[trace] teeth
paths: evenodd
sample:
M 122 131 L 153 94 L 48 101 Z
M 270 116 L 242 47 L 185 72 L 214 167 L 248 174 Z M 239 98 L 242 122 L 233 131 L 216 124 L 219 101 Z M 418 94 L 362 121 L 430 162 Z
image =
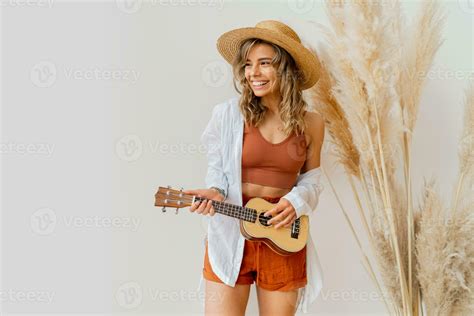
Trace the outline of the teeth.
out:
M 264 82 L 263 81 L 259 82 L 253 82 L 253 85 L 257 86 L 261 86 L 267 83 L 269 81 Z

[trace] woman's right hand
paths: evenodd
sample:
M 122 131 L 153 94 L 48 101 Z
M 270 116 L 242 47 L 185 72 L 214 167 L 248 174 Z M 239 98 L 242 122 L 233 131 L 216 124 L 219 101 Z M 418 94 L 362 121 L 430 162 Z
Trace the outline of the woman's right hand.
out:
M 212 204 L 211 200 L 222 201 L 224 200 L 224 196 L 221 195 L 217 190 L 211 189 L 198 189 L 194 190 L 183 190 L 182 193 L 194 195 L 206 199 L 206 200 L 201 202 L 196 200 L 190 207 L 190 211 L 192 212 L 196 211 L 196 213 L 204 215 L 208 214 L 212 216 L 215 214 L 215 210 Z

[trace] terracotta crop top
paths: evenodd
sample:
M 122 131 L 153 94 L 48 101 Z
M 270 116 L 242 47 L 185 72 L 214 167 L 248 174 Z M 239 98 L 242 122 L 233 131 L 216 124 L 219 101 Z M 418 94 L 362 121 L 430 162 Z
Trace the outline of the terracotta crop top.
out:
M 246 182 L 280 188 L 290 189 L 295 185 L 298 174 L 306 159 L 306 140 L 304 134 L 297 136 L 294 132 L 281 142 L 274 144 L 266 140 L 261 133 L 259 129 L 251 125 L 247 127 L 244 122 L 244 128 L 242 154 L 242 182 Z

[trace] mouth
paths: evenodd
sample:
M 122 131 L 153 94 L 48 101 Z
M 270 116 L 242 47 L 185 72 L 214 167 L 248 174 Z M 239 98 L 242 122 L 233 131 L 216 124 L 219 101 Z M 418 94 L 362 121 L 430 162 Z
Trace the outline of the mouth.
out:
M 252 81 L 251 84 L 254 89 L 261 89 L 267 84 L 268 84 L 269 81 Z

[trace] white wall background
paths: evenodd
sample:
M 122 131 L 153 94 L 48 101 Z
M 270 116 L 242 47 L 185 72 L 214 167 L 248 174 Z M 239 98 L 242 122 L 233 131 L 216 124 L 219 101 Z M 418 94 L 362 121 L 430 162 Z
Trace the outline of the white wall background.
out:
M 320 1 L 173 1 L 36 1 L 2 0 L 1 24 L 1 135 L 1 208 L 1 293 L 2 313 L 80 313 L 175 314 L 179 315 L 204 314 L 196 291 L 203 262 L 203 243 L 207 218 L 184 209 L 175 217 L 173 209 L 165 213 L 153 206 L 154 194 L 159 186 L 194 188 L 203 187 L 206 167 L 204 148 L 200 147 L 199 136 L 208 120 L 212 106 L 236 94 L 231 83 L 231 71 L 215 48 L 216 38 L 225 31 L 238 27 L 251 26 L 264 19 L 279 19 L 293 27 L 307 43 L 317 46 L 320 36 L 305 20 L 313 20 L 328 25 Z M 473 70 L 473 23 L 474 5 L 472 0 L 443 1 L 448 17 L 442 45 L 424 90 L 413 147 L 413 174 L 415 193 L 419 190 L 423 176 L 436 175 L 444 196 L 449 197 L 457 170 L 456 152 L 461 123 L 463 91 Z M 312 232 L 325 274 L 325 286 L 319 298 L 309 309 L 312 315 L 384 315 L 384 307 L 361 264 L 358 250 L 325 178 L 325 190 L 311 224 Z M 329 172 L 354 218 L 356 213 L 345 179 L 325 146 L 323 165 Z M 415 14 L 418 1 L 402 1 L 407 18 Z M 253 287 L 247 315 L 257 315 L 256 295 Z

